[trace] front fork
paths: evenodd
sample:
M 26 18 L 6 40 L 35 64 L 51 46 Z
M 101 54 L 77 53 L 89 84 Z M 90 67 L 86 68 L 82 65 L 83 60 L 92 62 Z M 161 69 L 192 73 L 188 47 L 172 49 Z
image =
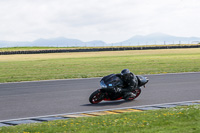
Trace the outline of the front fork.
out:
M 100 99 L 104 99 L 106 95 L 104 91 L 102 89 L 98 89 L 98 90 L 100 94 Z

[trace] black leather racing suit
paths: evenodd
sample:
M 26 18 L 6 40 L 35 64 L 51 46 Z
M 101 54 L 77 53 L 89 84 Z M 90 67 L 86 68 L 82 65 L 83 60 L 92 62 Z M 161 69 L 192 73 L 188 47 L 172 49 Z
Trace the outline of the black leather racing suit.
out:
M 125 96 L 127 92 L 128 93 L 136 89 L 137 89 L 138 85 L 138 80 L 136 76 L 132 73 L 131 74 L 129 77 L 122 77 L 121 74 L 116 74 L 116 76 L 120 77 L 122 79 L 124 87 L 121 89 L 121 92 L 124 93 Z

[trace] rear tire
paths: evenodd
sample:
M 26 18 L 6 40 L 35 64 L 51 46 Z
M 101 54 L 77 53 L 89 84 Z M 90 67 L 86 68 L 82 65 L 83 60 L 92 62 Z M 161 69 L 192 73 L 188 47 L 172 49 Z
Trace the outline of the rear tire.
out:
M 128 101 L 131 101 L 135 99 L 139 96 L 141 92 L 141 88 L 138 88 L 133 91 L 132 92 L 137 96 L 133 97 L 131 97 L 124 100 Z
M 97 104 L 103 100 L 103 98 L 102 93 L 98 90 L 97 90 L 91 94 L 89 98 L 89 102 L 93 104 Z
M 136 95 L 134 99 L 138 97 L 141 93 L 141 88 L 139 87 L 132 92 Z

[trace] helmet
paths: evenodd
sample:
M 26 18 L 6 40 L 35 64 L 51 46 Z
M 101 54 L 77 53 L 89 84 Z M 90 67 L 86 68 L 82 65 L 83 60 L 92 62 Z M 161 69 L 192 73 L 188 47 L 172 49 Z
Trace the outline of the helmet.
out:
M 121 74 L 122 78 L 127 79 L 130 77 L 131 73 L 129 69 L 123 69 L 121 72 Z

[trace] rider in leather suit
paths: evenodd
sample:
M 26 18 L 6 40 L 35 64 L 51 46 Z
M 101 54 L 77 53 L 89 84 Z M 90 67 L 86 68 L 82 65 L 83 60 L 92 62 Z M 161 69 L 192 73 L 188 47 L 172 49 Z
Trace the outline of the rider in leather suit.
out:
M 116 74 L 116 76 L 120 77 L 122 79 L 124 87 L 119 91 L 123 93 L 123 97 L 125 100 L 129 100 L 130 98 L 134 98 L 136 96 L 132 91 L 136 89 L 138 86 L 138 80 L 136 76 L 132 73 L 128 70 L 130 69 L 126 69 L 122 70 L 120 74 Z

